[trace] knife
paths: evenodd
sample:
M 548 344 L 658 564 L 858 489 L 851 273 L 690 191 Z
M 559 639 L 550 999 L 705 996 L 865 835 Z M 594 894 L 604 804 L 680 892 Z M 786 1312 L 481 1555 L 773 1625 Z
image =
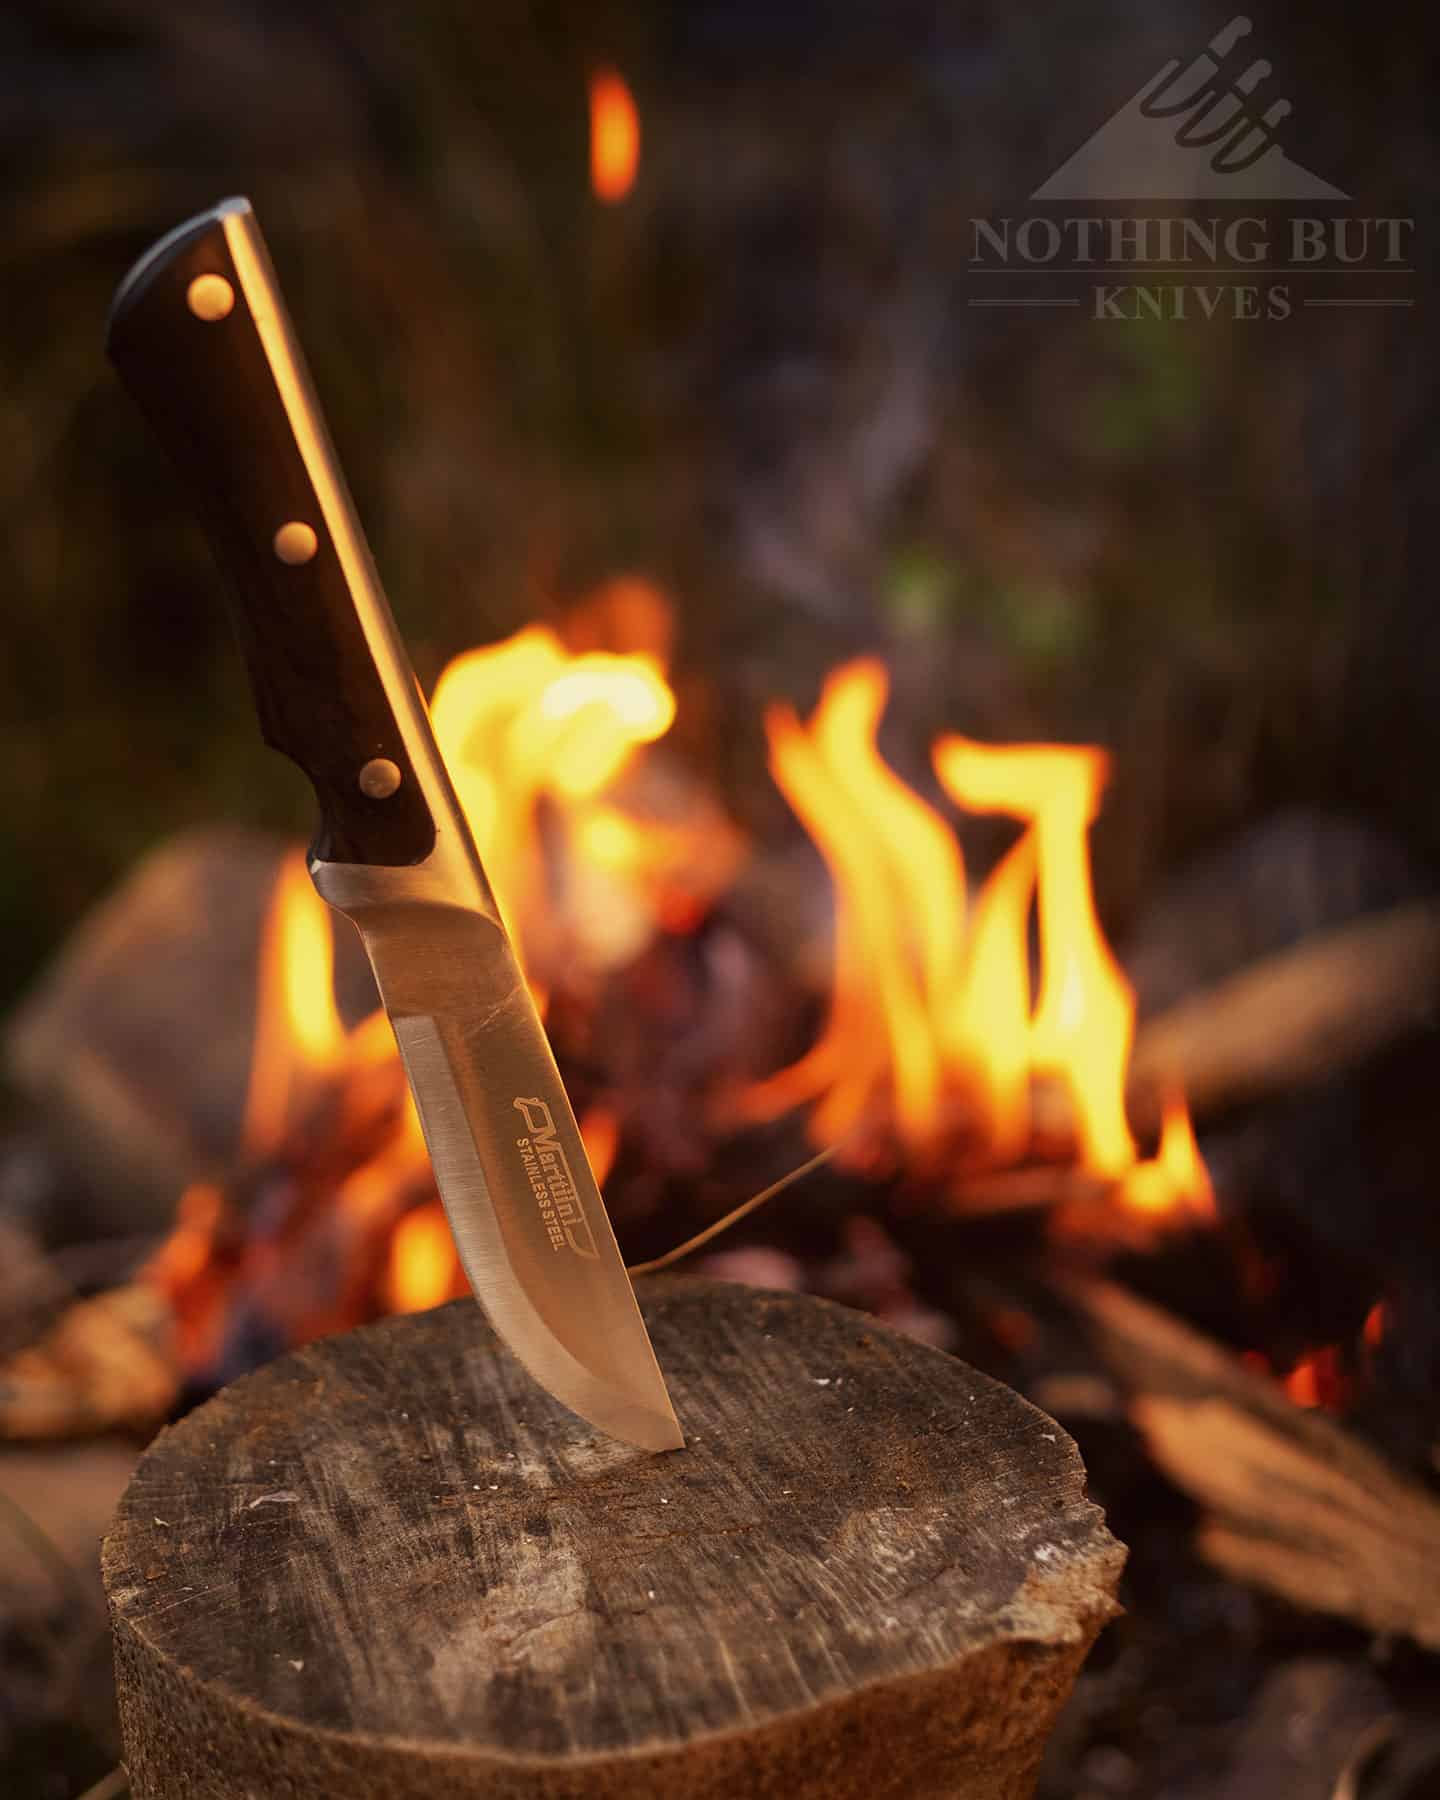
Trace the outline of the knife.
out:
M 320 895 L 359 928 L 396 1036 L 458 1252 L 476 1296 L 502 1339 L 543 1387 L 595 1427 L 649 1451 L 684 1443 L 548 1041 L 510 944 L 348 494 L 251 205 L 235 197 L 177 227 L 137 262 L 117 290 L 107 329 L 107 352 L 191 487 L 234 600 L 232 611 L 266 741 L 296 762 L 313 784 L 321 815 L 308 866 Z

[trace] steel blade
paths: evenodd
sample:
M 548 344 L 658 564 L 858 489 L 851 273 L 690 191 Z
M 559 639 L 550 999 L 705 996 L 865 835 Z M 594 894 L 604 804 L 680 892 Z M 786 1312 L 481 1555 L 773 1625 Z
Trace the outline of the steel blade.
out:
M 321 895 L 354 920 L 363 937 L 398 1043 L 459 1254 L 474 1292 L 499 1334 L 535 1378 L 574 1412 L 608 1433 L 651 1451 L 681 1447 L 684 1442 L 541 1021 L 502 927 L 484 904 L 465 905 L 437 868 L 383 869 L 316 862 L 311 871 Z

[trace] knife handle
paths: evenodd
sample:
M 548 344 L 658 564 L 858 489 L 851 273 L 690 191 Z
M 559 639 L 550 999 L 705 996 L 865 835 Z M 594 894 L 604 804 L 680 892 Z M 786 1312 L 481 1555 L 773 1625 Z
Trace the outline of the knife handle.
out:
M 423 861 L 435 843 L 435 823 L 408 746 L 429 735 L 425 711 L 338 466 L 257 225 L 247 201 L 231 199 L 174 230 L 134 266 L 115 296 L 107 331 L 107 353 L 187 481 L 232 595 L 232 619 L 246 661 L 265 740 L 300 766 L 315 788 L 321 816 L 313 853 L 324 860 L 394 867 Z

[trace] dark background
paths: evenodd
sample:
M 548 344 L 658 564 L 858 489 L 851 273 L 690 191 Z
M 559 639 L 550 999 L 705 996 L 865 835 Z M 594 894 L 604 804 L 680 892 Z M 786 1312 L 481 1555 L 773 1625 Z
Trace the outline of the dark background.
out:
M 809 706 L 827 669 L 862 650 L 882 653 L 896 677 L 885 753 L 922 786 L 933 734 L 1096 740 L 1114 751 L 1115 779 L 1094 838 L 1103 919 L 1149 1009 L 1317 926 L 1435 886 L 1440 867 L 1440 636 L 1435 603 L 1437 153 L 1434 8 L 1337 3 L 1250 9 L 1296 160 L 1347 191 L 1349 215 L 1414 217 L 1412 309 L 1143 324 L 972 309 L 971 219 L 1031 213 L 1030 193 L 1166 60 L 1194 56 L 1235 10 L 1186 0 L 1094 0 L 1061 9 L 883 0 L 262 3 L 8 3 L 0 30 L 0 1011 L 29 986 L 85 909 L 151 845 L 216 819 L 307 834 L 314 811 L 300 776 L 261 746 L 214 570 L 181 488 L 101 355 L 108 300 L 132 260 L 175 223 L 235 191 L 255 202 L 406 638 L 427 689 L 452 654 L 566 610 L 605 577 L 635 570 L 666 588 L 677 610 L 678 744 L 762 844 L 799 836 L 765 771 L 762 708 L 779 694 Z M 1351 1419 L 1413 1473 L 1431 1472 L 1440 1359 L 1433 1121 L 1440 1057 L 1439 1004 L 1408 1039 L 1309 1088 L 1201 1127 L 1226 1224 L 1121 1267 L 1122 1278 L 1283 1371 L 1309 1346 L 1349 1344 L 1383 1294 L 1386 1362 Z M 1106 1634 L 1052 1755 L 1045 1793 L 1289 1795 L 1270 1747 L 1306 1748 L 1285 1684 L 1311 1660 L 1410 1718 L 1409 1742 L 1434 1762 L 1434 1661 L 1220 1579 L 1188 1550 L 1193 1514 L 1116 1422 L 1079 1420 L 1096 1491 L 1132 1550 L 1125 1624 Z M 791 991 L 769 935 L 730 922 L 659 950 L 595 1017 L 608 1061 L 580 1075 L 638 1096 L 611 1204 L 647 1255 L 797 1163 L 799 1139 L 697 1147 L 696 1076 L 753 1029 L 778 1060 Z M 959 1350 L 1023 1387 L 1053 1365 L 991 1328 L 1025 1245 L 832 1170 L 763 1215 L 759 1249 L 808 1282 L 875 1311 L 956 1324 Z M 84 1657 L 44 1653 L 0 1619 L 0 1746 L 69 1795 L 117 1755 L 100 1616 L 77 1604 Z M 0 1199 L 50 1246 L 89 1254 L 90 1286 L 119 1278 L 113 1234 L 140 1228 L 131 1195 L 94 1196 L 37 1154 L 26 1118 L 8 1120 Z M 601 61 L 625 72 L 645 123 L 639 185 L 622 207 L 599 206 L 587 185 L 586 76 Z M 260 893 L 222 858 L 213 938 L 246 942 L 229 960 L 247 1016 L 228 1038 L 243 1070 Z M 87 1566 L 103 1505 L 38 1452 L 32 1510 L 58 1532 L 72 1494 Z M 125 971 L 123 998 L 207 987 L 179 952 Z M 196 992 L 206 1071 L 223 1073 L 224 995 Z M 1428 1794 L 1426 1769 L 1366 1794 Z M 1253 1240 L 1267 1287 L 1241 1292 Z M 977 874 L 995 838 L 966 825 Z M 250 1362 L 274 1345 L 234 1333 Z
M 204 4 L 10 4 L 0 16 L 0 121 L 7 227 L 0 241 L 0 622 L 0 1000 L 20 991 L 81 911 L 146 847 L 188 823 L 220 817 L 308 830 L 311 809 L 298 776 L 261 750 L 209 560 L 174 479 L 101 357 L 103 319 L 114 284 L 154 236 L 230 191 L 249 193 L 267 232 L 396 609 L 427 687 L 451 653 L 561 611 L 598 578 L 636 568 L 665 584 L 679 609 L 683 740 L 752 829 L 785 829 L 784 807 L 762 777 L 761 703 L 779 692 L 809 702 L 825 669 L 861 648 L 881 649 L 897 672 L 892 754 L 911 767 L 934 730 L 1100 740 L 1116 752 L 1116 784 L 1098 835 L 1102 907 L 1120 931 L 1161 876 L 1240 827 L 1300 805 L 1363 819 L 1427 866 L 1440 854 L 1440 642 L 1434 599 L 1436 146 L 1432 9 L 1335 4 L 1253 12 L 1255 45 L 1294 104 L 1292 153 L 1353 196 L 1349 212 L 1416 218 L 1413 310 L 1300 313 L 1281 323 L 1098 324 L 1081 315 L 985 313 L 966 307 L 970 217 L 1028 211 L 1030 191 L 1168 57 L 1194 55 L 1232 10 L 1184 3 L 1026 8 L 830 0 L 599 4 Z M 626 72 L 645 121 L 640 183 L 626 205 L 605 209 L 588 193 L 585 81 L 597 60 Z

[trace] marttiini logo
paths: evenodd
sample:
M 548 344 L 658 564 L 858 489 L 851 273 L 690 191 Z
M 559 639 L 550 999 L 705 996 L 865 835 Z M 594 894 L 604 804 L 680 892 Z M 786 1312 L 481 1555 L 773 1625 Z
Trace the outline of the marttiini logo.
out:
M 559 1250 L 566 1245 L 581 1257 L 595 1258 L 598 1254 L 591 1228 L 563 1145 L 559 1142 L 556 1125 L 549 1105 L 541 1097 L 516 1097 L 513 1102 L 528 1130 L 515 1141 L 553 1249 Z
M 1171 57 L 1029 196 L 1047 209 L 1025 217 L 974 219 L 970 270 L 977 277 L 971 307 L 1089 309 L 1094 319 L 1287 319 L 1296 306 L 1408 308 L 1414 219 L 1352 215 L 1345 191 L 1296 160 L 1281 141 L 1280 128 L 1293 112 L 1290 98 L 1276 91 L 1272 62 L 1250 54 L 1251 20 L 1237 15 L 1195 53 Z M 1045 276 L 1022 287 L 1008 277 Z M 1071 290 L 1092 277 L 1088 296 Z M 1305 292 L 1292 292 L 1293 279 L 1304 278 Z

